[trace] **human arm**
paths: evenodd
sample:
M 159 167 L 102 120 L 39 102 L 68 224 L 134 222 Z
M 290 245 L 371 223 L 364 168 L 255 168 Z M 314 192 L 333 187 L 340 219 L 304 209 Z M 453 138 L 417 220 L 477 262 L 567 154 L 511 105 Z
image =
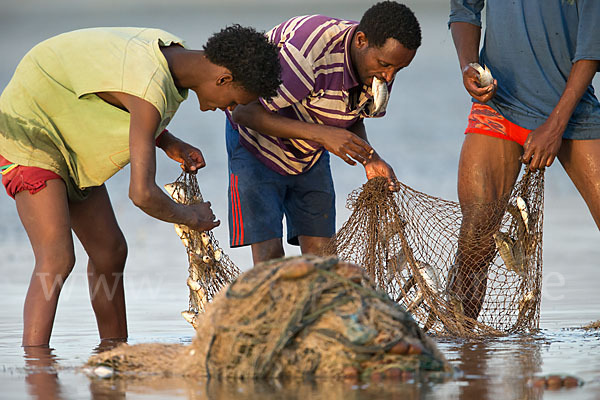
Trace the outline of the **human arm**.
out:
M 168 222 L 182 224 L 199 231 L 206 231 L 218 226 L 220 222 L 216 221 L 209 202 L 205 202 L 192 205 L 185 205 L 179 204 L 170 199 L 155 183 L 156 165 L 155 141 L 154 136 L 160 121 L 160 116 L 155 107 L 148 102 L 135 96 L 119 92 L 111 92 L 108 94 L 118 101 L 130 114 L 130 139 L 129 137 L 131 171 L 130 175 L 129 196 L 133 203 L 150 216 Z
M 199 169 L 204 167 L 206 164 L 202 152 L 197 148 L 179 139 L 173 135 L 168 130 L 164 130 L 156 141 L 156 146 L 162 149 L 167 155 L 170 158 L 181 163 L 181 168 L 187 171 L 194 173 Z
M 391 166 L 379 156 L 377 152 L 373 151 L 371 157 L 364 166 L 366 175 L 368 180 L 378 176 L 387 177 L 389 184 L 389 189 L 392 191 L 398 191 L 396 176 Z M 368 143 L 366 128 L 364 124 L 364 120 L 361 118 L 350 127 L 349 130 Z
M 564 90 L 557 104 L 549 116 L 547 120 L 529 134 L 524 144 L 524 153 L 522 157 L 522 161 L 529 164 L 529 169 L 540 169 L 551 166 L 559 150 L 562 143 L 562 136 L 572 114 L 583 95 L 591 83 L 594 76 L 600 66 L 600 60 L 579 60 L 574 63 L 571 70 Z
M 488 101 L 495 95 L 497 87 L 497 81 L 494 79 L 493 83 L 485 87 L 480 87 L 479 80 L 479 73 L 468 64 L 473 63 L 478 63 L 479 59 L 479 45 L 481 33 L 481 27 L 467 22 L 452 22 L 450 27 L 460 66 L 462 73 L 464 87 L 471 96 L 478 101 L 484 103 Z
M 240 124 L 267 135 L 283 138 L 289 138 L 309 140 L 320 144 L 327 150 L 341 158 L 350 165 L 356 165 L 355 160 L 364 165 L 369 159 L 373 150 L 367 142 L 352 132 L 346 129 L 301 121 L 285 117 L 265 109 L 259 101 L 255 101 L 246 105 L 239 105 L 234 109 L 232 116 L 235 123 Z

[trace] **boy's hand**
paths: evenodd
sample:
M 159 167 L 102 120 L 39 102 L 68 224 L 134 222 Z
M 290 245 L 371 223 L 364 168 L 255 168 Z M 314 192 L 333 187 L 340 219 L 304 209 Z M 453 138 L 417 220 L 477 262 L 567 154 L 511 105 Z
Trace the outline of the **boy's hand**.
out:
M 195 204 L 189 205 L 193 212 L 192 220 L 186 225 L 190 228 L 201 232 L 210 230 L 220 225 L 220 221 L 215 219 L 216 217 L 212 211 L 210 202 L 203 202 Z
M 167 156 L 176 161 L 181 163 L 181 168 L 187 172 L 195 173 L 199 169 L 205 167 L 206 163 L 202 153 L 199 149 L 189 144 L 178 139 L 169 141 L 167 145 L 163 147 L 163 149 L 167 155 Z

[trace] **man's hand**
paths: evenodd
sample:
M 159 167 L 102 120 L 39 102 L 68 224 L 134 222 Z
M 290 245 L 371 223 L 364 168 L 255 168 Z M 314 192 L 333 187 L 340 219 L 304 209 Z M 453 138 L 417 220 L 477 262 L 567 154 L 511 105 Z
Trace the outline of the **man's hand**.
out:
M 232 115 L 234 122 L 250 128 L 267 135 L 281 138 L 300 139 L 316 142 L 351 165 L 355 165 L 356 161 L 364 165 L 369 160 L 373 150 L 368 142 L 351 131 L 342 128 L 301 121 L 279 115 L 268 111 L 258 102 L 254 102 L 247 105 L 236 107 Z
M 189 228 L 199 231 L 207 231 L 212 229 L 220 225 L 220 221 L 215 219 L 216 218 L 211 208 L 211 202 L 202 202 L 200 203 L 194 204 L 186 206 L 192 210 L 192 220 L 186 224 Z
M 341 158 L 350 165 L 356 165 L 355 160 L 365 166 L 369 161 L 374 151 L 370 144 L 353 133 L 345 129 L 333 127 L 326 127 L 322 125 L 316 127 L 320 129 L 326 128 L 329 131 L 318 139 L 325 149 Z
M 556 126 L 550 118 L 529 134 L 524 144 L 524 153 L 520 161 L 529 165 L 530 170 L 541 169 L 546 167 L 550 167 L 558 154 L 562 141 L 562 134 L 564 129 Z
M 527 139 L 524 144 L 524 153 L 522 157 L 522 161 L 529 164 L 529 168 L 534 169 L 541 169 L 550 166 L 556 157 L 562 143 L 562 136 L 568 124 L 568 122 L 581 98 L 591 83 L 596 73 L 600 68 L 600 60 L 579 60 L 574 63 L 569 75 L 566 86 L 557 105 L 554 108 L 547 120 L 536 129 L 529 134 Z
M 372 158 L 365 166 L 365 170 L 368 181 L 373 178 L 381 176 L 387 178 L 389 183 L 388 187 L 390 191 L 396 191 L 399 189 L 397 183 L 398 181 L 394 172 L 391 166 L 377 155 L 377 153 L 374 153 Z
M 493 83 L 485 87 L 480 87 L 479 76 L 479 72 L 469 65 L 467 65 L 462 69 L 463 83 L 465 88 L 470 95 L 474 98 L 480 102 L 485 103 L 491 99 L 495 95 L 497 88 L 497 80 L 494 79 Z

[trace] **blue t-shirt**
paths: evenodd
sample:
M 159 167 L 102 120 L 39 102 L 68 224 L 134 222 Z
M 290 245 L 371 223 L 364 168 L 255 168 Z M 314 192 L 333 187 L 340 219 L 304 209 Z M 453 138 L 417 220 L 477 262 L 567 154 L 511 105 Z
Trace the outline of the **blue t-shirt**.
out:
M 486 103 L 510 121 L 527 129 L 534 130 L 545 121 L 558 102 L 564 90 L 573 63 L 579 60 L 600 60 L 600 0 L 487 0 L 484 44 L 480 54 L 480 64 L 488 66 L 498 83 L 498 89 L 494 98 Z M 566 139 L 600 139 L 600 104 L 594 94 L 594 88 L 590 85 L 577 106 L 563 135 Z M 484 6 L 484 0 L 451 0 L 450 24 L 454 22 L 465 22 L 481 26 L 481 12 Z

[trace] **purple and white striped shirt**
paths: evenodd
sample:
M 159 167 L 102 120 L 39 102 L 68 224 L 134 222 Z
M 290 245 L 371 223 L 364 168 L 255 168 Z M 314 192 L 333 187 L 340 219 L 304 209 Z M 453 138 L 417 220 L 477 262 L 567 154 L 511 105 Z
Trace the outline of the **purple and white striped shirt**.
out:
M 278 45 L 280 50 L 279 57 L 282 69 L 282 84 L 279 88 L 277 96 L 270 101 L 259 99 L 267 110 L 278 113 L 283 116 L 307 122 L 347 128 L 361 118 L 383 116 L 385 112 L 371 116 L 371 110 L 373 106 L 371 88 L 362 84 L 359 94 L 351 96 L 349 90 L 360 85 L 354 73 L 350 55 L 350 51 L 353 34 L 357 26 L 357 22 L 332 18 L 320 15 L 294 17 L 275 27 L 266 34 L 270 41 Z M 305 172 L 313 166 L 324 150 L 319 144 L 308 140 L 280 138 L 263 134 L 243 126 L 237 125 L 241 144 L 271 169 L 283 175 L 295 175 Z

